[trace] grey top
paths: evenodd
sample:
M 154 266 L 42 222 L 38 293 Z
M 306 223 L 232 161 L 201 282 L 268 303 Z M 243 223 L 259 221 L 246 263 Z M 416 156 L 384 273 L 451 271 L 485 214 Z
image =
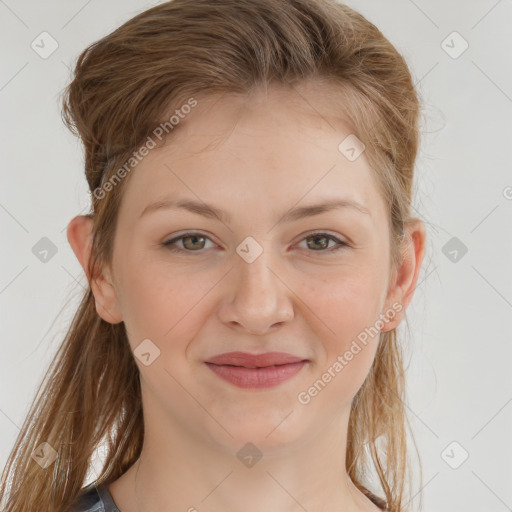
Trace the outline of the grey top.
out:
M 115 503 L 108 489 L 108 484 L 102 484 L 98 485 L 93 483 L 83 489 L 81 496 L 76 500 L 70 512 L 120 512 Z

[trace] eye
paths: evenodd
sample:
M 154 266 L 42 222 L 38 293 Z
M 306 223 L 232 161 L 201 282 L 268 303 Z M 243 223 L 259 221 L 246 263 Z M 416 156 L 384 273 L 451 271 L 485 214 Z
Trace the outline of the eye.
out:
M 301 241 L 306 241 L 307 246 L 314 251 L 319 252 L 325 252 L 332 253 L 344 247 L 348 247 L 350 245 L 334 236 L 327 233 L 321 232 L 314 232 L 316 233 L 311 233 Z M 328 247 L 330 241 L 334 241 L 337 245 Z M 312 240 L 314 242 L 312 244 L 308 243 L 308 240 Z M 329 248 L 326 250 L 324 249 Z
M 172 252 L 199 252 L 205 248 L 205 241 L 211 239 L 201 233 L 197 232 L 188 232 L 165 242 L 162 245 Z M 305 241 L 309 249 L 318 252 L 325 252 L 332 253 L 338 250 L 349 246 L 349 244 L 328 233 L 320 232 L 314 232 L 303 238 L 301 242 Z M 329 242 L 334 241 L 337 245 L 329 247 Z M 176 245 L 178 241 L 183 243 L 183 248 Z M 307 243 L 310 239 L 313 243 Z
M 204 240 L 209 240 L 209 238 L 204 235 L 200 233 L 194 232 L 189 232 L 163 243 L 163 245 L 171 251 L 176 252 L 197 252 L 204 248 Z M 185 249 L 180 248 L 175 245 L 177 241 L 183 241 L 183 245 Z

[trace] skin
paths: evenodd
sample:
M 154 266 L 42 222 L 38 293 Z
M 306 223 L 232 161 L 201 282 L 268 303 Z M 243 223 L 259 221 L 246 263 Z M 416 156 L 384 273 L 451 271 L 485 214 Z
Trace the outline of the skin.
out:
M 108 488 L 121 512 L 165 511 L 256 512 L 271 510 L 282 512 L 373 511 L 380 510 L 353 485 L 344 469 L 350 403 L 370 371 L 380 336 L 373 337 L 308 404 L 299 403 L 298 394 L 312 386 L 361 333 L 397 302 L 403 308 L 380 329 L 382 333 L 399 325 L 413 296 L 424 253 L 425 227 L 419 219 L 409 226 L 410 241 L 395 277 L 389 271 L 390 253 L 387 205 L 380 195 L 364 153 L 352 163 L 338 151 L 338 144 L 353 131 L 341 119 L 332 118 L 328 87 L 304 83 L 295 92 L 273 86 L 248 97 L 229 95 L 202 99 L 192 113 L 180 123 L 169 145 L 151 151 L 132 171 L 123 196 L 115 239 L 112 267 L 107 266 L 91 282 L 98 314 L 109 323 L 125 322 L 132 350 L 148 337 L 161 353 L 148 367 L 135 357 L 140 373 L 144 407 L 145 439 L 141 458 Z M 241 389 L 219 378 L 203 362 L 213 355 L 238 350 L 253 353 L 283 351 L 310 360 L 296 376 L 269 389 Z M 183 210 L 162 209 L 139 218 L 146 205 L 169 195 L 212 203 L 232 215 L 229 224 Z M 347 207 L 284 224 L 276 224 L 283 214 L 294 207 L 342 197 L 358 200 L 370 210 L 370 216 Z M 91 219 L 78 215 L 68 224 L 68 240 L 85 271 L 89 256 Z M 249 264 L 235 250 L 248 235 L 255 239 L 264 252 Z M 236 454 L 248 441 L 257 446 L 264 456 L 251 468 L 241 463 Z M 161 244 L 188 230 L 199 230 L 206 239 L 182 239 L 175 244 L 185 252 L 175 254 Z M 330 254 L 336 242 L 309 236 L 312 231 L 325 231 L 350 245 Z

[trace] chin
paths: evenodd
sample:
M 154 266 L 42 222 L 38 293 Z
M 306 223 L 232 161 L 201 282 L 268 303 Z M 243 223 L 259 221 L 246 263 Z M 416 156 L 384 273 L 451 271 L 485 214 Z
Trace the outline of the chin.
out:
M 216 417 L 231 435 L 227 434 L 223 429 L 211 433 L 214 437 L 213 442 L 219 445 L 225 450 L 235 454 L 249 442 L 266 455 L 278 454 L 283 450 L 289 450 L 290 446 L 304 443 L 303 435 L 295 423 L 298 419 L 299 410 L 293 411 L 291 407 L 284 415 L 278 411 L 268 411 L 268 403 L 265 411 L 259 411 L 239 413 L 236 418 L 228 417 Z M 214 435 L 221 433 L 220 437 Z

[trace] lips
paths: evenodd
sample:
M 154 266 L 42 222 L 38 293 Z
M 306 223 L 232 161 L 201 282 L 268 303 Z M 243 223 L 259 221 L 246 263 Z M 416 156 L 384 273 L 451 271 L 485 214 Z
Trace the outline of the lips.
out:
M 283 365 L 297 363 L 305 360 L 287 353 L 279 352 L 269 352 L 261 354 L 252 354 L 241 352 L 229 352 L 212 357 L 206 362 L 209 363 L 222 366 L 226 365 L 249 368 L 262 368 Z
M 308 361 L 287 353 L 277 352 L 270 352 L 262 354 L 252 354 L 241 352 L 231 352 L 218 355 L 205 362 L 206 366 L 222 379 L 237 387 L 248 389 L 260 389 L 271 388 L 283 383 L 299 373 Z

